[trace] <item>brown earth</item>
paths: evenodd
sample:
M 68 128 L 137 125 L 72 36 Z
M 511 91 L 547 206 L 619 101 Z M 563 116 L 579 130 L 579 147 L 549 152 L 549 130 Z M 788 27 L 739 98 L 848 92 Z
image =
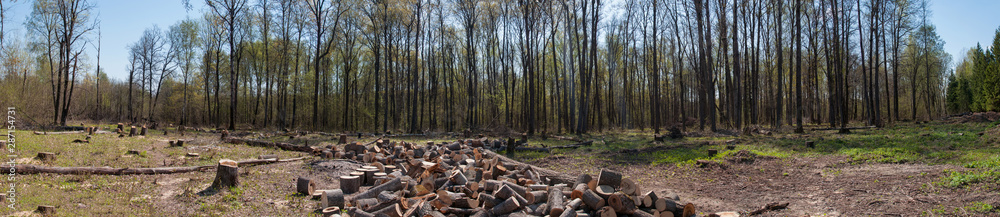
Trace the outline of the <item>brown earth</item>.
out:
M 996 190 L 997 186 L 981 186 L 968 189 L 951 189 L 933 184 L 944 175 L 944 170 L 963 171 L 962 167 L 951 165 L 899 164 L 867 164 L 853 165 L 844 157 L 830 155 L 813 157 L 776 158 L 741 154 L 741 158 L 728 158 L 715 165 L 700 168 L 693 165 L 654 165 L 647 163 L 622 163 L 613 159 L 627 158 L 626 154 L 609 154 L 593 159 L 577 159 L 561 156 L 551 156 L 528 163 L 574 174 L 582 172 L 595 175 L 599 168 L 617 169 L 640 184 L 642 191 L 653 190 L 659 193 L 676 193 L 683 202 L 690 202 L 698 206 L 698 213 L 705 214 L 724 211 L 750 212 L 772 202 L 789 203 L 788 209 L 766 213 L 762 216 L 937 216 L 941 214 L 930 211 L 937 208 L 947 215 L 974 216 L 983 214 L 948 207 L 965 207 L 974 202 L 983 202 L 1000 208 L 1000 198 Z

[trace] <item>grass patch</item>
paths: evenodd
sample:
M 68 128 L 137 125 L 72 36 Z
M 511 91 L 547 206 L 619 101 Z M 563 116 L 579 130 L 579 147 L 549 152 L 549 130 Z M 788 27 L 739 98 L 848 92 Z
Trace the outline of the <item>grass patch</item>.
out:
M 964 165 L 967 168 L 973 169 L 968 171 L 946 171 L 947 175 L 941 178 L 941 180 L 937 183 L 940 185 L 954 188 L 967 186 L 971 184 L 980 183 L 1000 183 L 1000 156 L 995 156 L 993 157 L 970 162 Z

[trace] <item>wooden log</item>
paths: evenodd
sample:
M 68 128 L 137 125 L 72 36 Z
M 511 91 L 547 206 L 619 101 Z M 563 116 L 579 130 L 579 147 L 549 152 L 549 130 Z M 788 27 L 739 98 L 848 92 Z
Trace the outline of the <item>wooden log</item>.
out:
M 561 215 L 564 211 L 563 200 L 564 195 L 561 189 L 553 188 L 549 190 L 547 203 L 549 204 L 549 210 L 548 215 L 553 216 L 557 216 Z
M 521 204 L 515 198 L 511 197 L 502 202 L 503 203 L 498 204 L 491 209 L 492 214 L 498 215 L 502 215 L 510 213 L 517 209 L 521 208 Z
M 574 199 L 567 203 L 564 210 L 564 214 L 566 212 L 575 212 L 575 210 L 579 209 L 582 204 L 583 206 L 584 202 L 579 198 L 575 199 Z
M 576 217 L 578 216 L 576 211 L 572 210 L 567 210 L 563 212 L 562 212 L 560 216 L 558 217 Z
M 771 203 L 767 204 L 761 208 L 753 211 L 749 213 L 750 216 L 762 214 L 765 212 L 770 211 L 778 210 L 788 208 L 786 207 L 790 204 L 788 203 L 778 203 L 774 202 L 776 203 Z M 685 213 L 687 213 L 687 211 L 688 205 L 691 205 L 692 213 L 694 208 L 693 204 L 689 204 L 685 205 Z
M 614 210 L 614 209 L 609 206 L 604 206 L 606 207 L 603 207 L 597 211 L 597 215 L 601 217 L 617 217 L 617 215 Z
M 335 207 L 329 207 L 322 209 L 321 214 L 322 212 L 323 217 L 340 217 L 341 211 L 339 207 L 333 206 Z
M 484 211 L 480 208 L 463 208 L 449 207 L 445 207 L 441 209 L 441 212 L 445 214 L 452 214 L 460 216 L 467 216 L 475 214 L 479 212 Z
M 305 145 L 298 145 L 286 143 L 262 141 L 236 138 L 231 138 L 225 137 L 223 140 L 224 142 L 234 144 L 245 144 L 250 146 L 254 146 L 272 148 L 289 151 L 293 151 L 309 153 L 313 153 L 314 150 L 313 147 Z
M 51 162 L 56 160 L 56 155 L 55 153 L 47 152 L 38 152 L 36 158 L 43 162 Z
M 608 204 L 613 208 L 614 208 L 616 213 L 623 214 L 627 214 L 631 215 L 637 208 L 634 201 L 632 197 L 621 192 L 617 192 L 608 197 Z
M 274 154 L 269 154 L 267 155 L 260 155 L 259 154 L 258 159 L 279 159 L 278 155 Z
M 187 153 L 186 156 L 190 157 L 194 157 L 196 158 L 200 156 L 200 154 L 199 153 L 195 153 L 191 152 L 193 153 Z
M 359 208 L 364 211 L 369 211 L 373 210 L 371 208 L 375 206 L 379 203 L 377 199 L 375 198 L 367 198 L 363 199 L 360 199 L 356 200 L 353 204 L 354 206 Z
M 302 195 L 309 195 L 315 191 L 315 184 L 311 179 L 304 177 L 298 177 L 296 183 L 297 188 L 296 186 L 297 191 L 296 192 Z
M 525 194 L 525 198 L 528 202 L 528 204 L 533 204 L 542 203 L 546 201 L 547 201 L 547 192 L 545 191 L 532 191 Z
M 603 198 L 592 191 L 588 189 L 586 189 L 582 194 L 581 200 L 582 198 L 584 202 L 590 209 L 598 210 L 596 209 L 598 209 L 605 206 L 606 202 L 605 202 L 604 198 Z
M 513 160 L 502 155 L 499 155 L 494 152 L 484 149 L 483 152 L 484 156 L 490 158 L 495 158 L 501 162 L 508 165 L 514 165 L 518 167 L 529 167 L 533 171 L 537 172 L 541 175 L 543 179 L 549 179 L 549 184 L 568 183 L 566 184 L 573 183 L 575 179 L 575 177 L 558 172 L 552 170 L 530 165 Z
M 673 199 L 669 198 L 658 198 L 660 199 L 656 200 L 655 205 L 656 210 L 663 212 L 676 212 L 682 210 L 683 210 L 683 205 L 679 204 L 676 203 Z
M 216 176 L 210 188 L 218 190 L 221 189 L 227 189 L 231 187 L 237 187 L 239 183 L 238 174 L 239 168 L 237 162 L 232 160 L 226 159 L 219 160 L 216 172 Z
M 344 193 L 339 189 L 334 189 L 332 190 L 323 190 L 322 192 L 321 200 L 322 208 L 335 207 L 343 207 L 345 201 L 344 197 Z
M 641 195 L 641 206 L 653 208 L 657 207 L 656 206 L 655 202 L 656 203 L 659 198 L 655 193 L 655 192 L 651 190 Z
M 343 192 L 345 194 L 352 194 L 358 192 L 360 188 L 361 184 L 361 180 L 359 176 L 356 176 L 351 175 L 347 176 L 340 176 L 340 188 Z
M 598 177 L 598 185 L 606 185 L 612 187 L 613 189 L 617 189 L 620 185 L 622 179 L 622 175 L 618 172 L 605 169 L 602 169 Z
M 696 214 L 695 206 L 691 203 L 687 203 L 684 207 L 682 213 L 682 217 L 687 217 L 692 216 Z
M 615 193 L 615 191 L 613 187 L 606 185 L 599 185 L 596 190 L 595 193 L 599 195 L 603 198 L 607 199 L 611 194 Z
M 354 200 L 368 198 L 374 198 L 379 193 L 383 191 L 397 191 L 402 189 L 402 184 L 400 178 L 395 178 L 380 185 L 371 188 L 354 196 L 351 200 Z
M 638 188 L 639 188 L 631 179 L 627 178 L 622 178 L 620 187 L 621 191 L 627 195 L 635 195 L 639 194 L 638 192 Z
M 349 207 L 347 211 L 348 216 L 355 217 L 375 217 L 376 215 L 365 211 L 360 209 L 356 207 Z
M 576 184 L 571 194 L 571 199 L 581 198 L 582 197 L 585 190 L 589 190 L 589 189 L 586 183 L 580 183 Z

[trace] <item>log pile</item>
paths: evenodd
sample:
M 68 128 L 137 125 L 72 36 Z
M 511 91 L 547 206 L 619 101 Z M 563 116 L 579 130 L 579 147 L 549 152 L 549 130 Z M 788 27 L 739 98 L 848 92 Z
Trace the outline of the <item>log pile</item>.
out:
M 430 143 L 422 146 L 405 142 L 395 142 L 380 139 L 370 146 L 351 143 L 342 148 L 330 147 L 320 148 L 312 153 L 325 157 L 337 156 L 341 158 L 359 161 L 368 165 L 358 168 L 348 176 L 340 176 L 340 189 L 318 190 L 308 195 L 320 193 L 320 210 L 342 209 L 350 216 L 572 216 L 641 216 L 645 217 L 682 216 L 687 212 L 693 212 L 694 206 L 682 204 L 674 198 L 657 196 L 652 190 L 643 192 L 635 182 L 616 171 L 603 170 L 595 177 L 586 174 L 575 177 L 517 162 L 489 150 L 482 144 L 493 144 L 486 140 L 463 140 L 447 143 Z M 312 182 L 299 178 L 297 192 L 309 191 Z

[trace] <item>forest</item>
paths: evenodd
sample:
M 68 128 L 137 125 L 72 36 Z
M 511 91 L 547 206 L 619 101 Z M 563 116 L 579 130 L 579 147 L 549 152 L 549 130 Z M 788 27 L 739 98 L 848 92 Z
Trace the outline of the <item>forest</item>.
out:
M 66 125 L 69 118 L 139 123 L 159 122 L 232 129 L 263 128 L 373 132 L 482 131 L 516 131 L 531 134 L 584 133 L 621 129 L 660 130 L 672 128 L 704 130 L 740 130 L 749 126 L 792 127 L 801 132 L 805 125 L 821 127 L 882 126 L 903 121 L 933 120 L 953 112 L 996 110 L 996 85 L 973 85 L 969 80 L 989 82 L 997 70 L 977 64 L 995 56 L 979 47 L 960 61 L 956 73 L 929 16 L 928 2 L 916 0 L 820 0 L 798 1 L 774 0 L 615 1 L 585 0 L 553 1 L 453 0 L 362 1 L 358 0 L 208 0 L 203 8 L 194 8 L 188 0 L 180 2 L 196 15 L 168 27 L 149 26 L 139 39 L 126 48 L 101 48 L 100 18 L 93 14 L 96 1 L 34 0 L 24 35 L 7 36 L 3 42 L 2 102 L 21 106 L 33 125 Z M 99 49 L 129 49 L 128 66 L 101 66 Z M 108 77 L 105 67 L 126 67 L 128 77 Z M 98 47 L 98 53 L 83 52 L 89 47 Z M 968 92 L 947 91 L 953 85 Z

